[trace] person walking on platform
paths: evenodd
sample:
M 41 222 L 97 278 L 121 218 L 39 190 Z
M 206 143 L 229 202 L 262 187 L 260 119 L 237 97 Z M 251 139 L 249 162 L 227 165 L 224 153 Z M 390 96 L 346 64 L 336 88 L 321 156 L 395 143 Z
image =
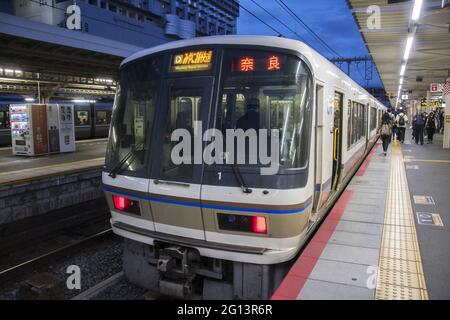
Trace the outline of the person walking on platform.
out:
M 431 111 L 425 123 L 425 128 L 427 132 L 427 142 L 428 144 L 432 144 L 433 142 L 433 138 L 435 131 L 436 128 L 435 115 L 433 111 Z
M 444 112 L 442 108 L 439 113 L 440 123 L 441 123 L 440 132 L 441 133 L 443 134 L 444 132 Z
M 397 125 L 396 121 L 396 117 L 395 112 L 391 111 L 390 114 L 392 122 L 391 121 L 392 127 L 391 126 L 392 135 L 392 140 L 396 140 L 396 139 L 398 136 Z
M 435 131 L 435 133 L 440 133 L 441 125 L 439 113 L 439 109 L 436 109 L 434 112 L 436 126 Z
M 408 119 L 406 115 L 403 111 L 404 110 L 400 110 L 400 113 L 397 115 L 396 120 L 397 127 L 398 133 L 398 140 L 402 143 L 404 142 L 406 126 L 406 124 L 408 121 Z
M 413 120 L 413 126 L 415 142 L 417 144 L 420 142 L 422 146 L 423 144 L 423 134 L 425 122 L 425 118 L 424 118 L 423 114 L 417 113 Z
M 382 117 L 382 123 L 380 131 L 381 138 L 382 140 L 383 152 L 384 156 L 386 156 L 389 145 L 391 141 L 392 131 L 392 122 L 393 124 L 392 118 L 389 112 L 385 112 Z

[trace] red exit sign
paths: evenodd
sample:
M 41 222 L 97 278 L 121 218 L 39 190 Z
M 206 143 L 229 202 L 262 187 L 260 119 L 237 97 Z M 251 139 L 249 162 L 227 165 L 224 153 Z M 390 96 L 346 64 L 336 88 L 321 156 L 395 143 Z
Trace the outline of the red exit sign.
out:
M 434 93 L 437 92 L 441 92 L 443 91 L 443 87 L 444 85 L 440 83 L 431 83 L 430 88 L 430 92 Z

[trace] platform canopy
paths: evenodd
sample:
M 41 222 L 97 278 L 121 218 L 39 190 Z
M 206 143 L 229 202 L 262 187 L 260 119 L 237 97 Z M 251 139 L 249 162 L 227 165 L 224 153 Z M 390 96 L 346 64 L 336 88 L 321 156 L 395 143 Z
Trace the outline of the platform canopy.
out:
M 351 10 L 369 52 L 374 60 L 387 93 L 392 95 L 391 104 L 396 105 L 400 82 L 402 64 L 406 64 L 400 94 L 409 92 L 409 98 L 419 98 L 426 97 L 431 83 L 443 83 L 449 77 L 450 63 L 450 34 L 449 30 L 450 14 L 450 4 L 446 7 L 442 7 L 449 1 L 435 0 L 346 0 L 348 5 Z M 404 58 L 409 37 L 414 38 L 408 60 Z M 415 2 L 423 2 L 417 21 L 413 19 L 414 6 L 420 6 Z M 375 18 L 378 8 L 380 13 L 380 23 L 377 27 Z
M 42 91 L 46 91 L 48 95 L 58 94 L 60 96 L 110 96 L 114 94 L 115 86 L 118 75 L 119 66 L 123 59 L 143 48 L 76 31 L 29 20 L 4 13 L 0 13 L 0 93 L 12 93 L 33 96 L 37 91 L 38 80 Z

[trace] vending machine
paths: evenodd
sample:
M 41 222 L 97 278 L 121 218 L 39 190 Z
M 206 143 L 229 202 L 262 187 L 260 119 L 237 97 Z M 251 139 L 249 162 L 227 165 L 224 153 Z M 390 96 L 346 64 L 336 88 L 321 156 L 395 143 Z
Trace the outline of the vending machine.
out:
M 67 105 L 49 104 L 47 106 L 48 122 L 49 152 L 52 153 L 71 152 L 75 151 L 74 112 L 74 105 Z
M 71 152 L 75 151 L 74 113 L 74 109 L 73 105 L 59 105 L 55 104 L 43 105 L 28 105 L 15 105 L 10 107 L 10 117 L 13 155 L 18 155 L 33 156 L 51 153 Z
M 60 150 L 59 126 L 59 110 L 58 105 L 47 105 L 48 127 L 49 152 L 50 153 L 58 153 Z
M 74 105 L 59 105 L 59 134 L 60 148 L 60 152 L 71 152 L 75 151 L 75 137 L 74 114 Z
M 48 139 L 47 116 L 47 112 L 46 105 L 15 105 L 10 107 L 10 120 L 11 128 L 12 146 L 13 154 L 20 155 L 32 156 L 46 154 L 48 153 Z

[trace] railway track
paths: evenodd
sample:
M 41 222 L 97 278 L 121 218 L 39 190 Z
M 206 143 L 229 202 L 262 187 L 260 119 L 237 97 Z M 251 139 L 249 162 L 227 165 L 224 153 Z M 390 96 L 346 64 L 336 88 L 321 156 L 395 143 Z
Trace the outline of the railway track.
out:
M 72 254 L 113 234 L 109 224 L 109 211 L 105 202 L 97 200 L 78 205 L 41 216 L 37 216 L 6 225 L 0 226 L 0 283 L 14 282 L 16 278 L 31 272 L 46 264 L 50 264 L 65 256 Z
M 112 229 L 108 228 L 82 239 L 59 248 L 35 257 L 11 267 L 4 269 L 0 271 L 0 283 L 15 281 L 17 278 L 29 273 L 49 263 L 53 263 L 57 260 L 74 253 L 78 252 L 102 239 L 113 235 Z

